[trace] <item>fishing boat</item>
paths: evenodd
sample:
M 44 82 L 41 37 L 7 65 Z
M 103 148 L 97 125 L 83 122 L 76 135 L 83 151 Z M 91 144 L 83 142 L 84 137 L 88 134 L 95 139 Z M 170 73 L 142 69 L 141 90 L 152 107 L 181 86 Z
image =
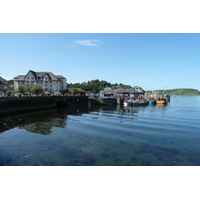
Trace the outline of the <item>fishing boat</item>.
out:
M 149 105 L 156 105 L 156 99 L 154 98 L 150 98 L 149 101 Z
M 126 106 L 146 106 L 148 102 L 146 99 L 136 99 L 128 98 L 130 99 L 125 99 L 123 105 Z
M 156 104 L 166 104 L 167 103 L 166 99 L 161 99 L 163 100 L 158 100 L 157 99 Z
M 156 104 L 165 104 L 163 105 L 167 104 L 167 100 L 168 101 L 166 97 L 162 96 L 160 97 L 158 97 L 156 101 Z

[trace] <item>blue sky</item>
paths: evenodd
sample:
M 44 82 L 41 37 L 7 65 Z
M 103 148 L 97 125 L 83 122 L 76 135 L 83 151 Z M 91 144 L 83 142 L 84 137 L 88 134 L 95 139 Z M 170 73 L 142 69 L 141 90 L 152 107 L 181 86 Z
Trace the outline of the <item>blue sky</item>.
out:
M 192 88 L 200 90 L 199 80 L 200 70 L 200 34 L 196 33 L 90 33 L 23 33 L 0 33 L 0 76 L 7 79 L 11 79 L 16 76 L 26 74 L 29 70 L 38 71 L 49 71 L 57 75 L 62 75 L 66 77 L 68 83 L 82 82 L 96 79 L 103 80 L 113 83 L 121 83 L 133 86 L 137 85 L 146 90 L 182 88 Z

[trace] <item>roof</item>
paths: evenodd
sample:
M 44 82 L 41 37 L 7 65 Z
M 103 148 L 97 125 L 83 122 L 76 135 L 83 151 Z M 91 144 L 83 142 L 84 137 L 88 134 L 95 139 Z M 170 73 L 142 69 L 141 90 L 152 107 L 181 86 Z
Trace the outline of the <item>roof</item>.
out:
M 16 80 L 24 80 L 25 75 L 19 75 L 13 78 Z
M 109 87 L 106 88 L 102 91 L 100 92 L 109 93 L 114 92 L 112 91 L 114 90 Z
M 31 72 L 37 81 L 38 80 L 43 79 L 46 74 L 48 76 L 50 80 L 55 81 L 57 81 L 62 78 L 63 79 L 65 79 L 65 77 L 61 75 L 55 75 L 51 72 L 37 72 L 30 70 L 29 71 L 26 75 L 19 75 L 15 77 L 14 76 L 14 80 L 20 81 L 24 81 L 25 78 L 29 72 Z
M 30 70 L 27 74 L 30 72 L 32 72 L 32 73 L 37 81 L 37 79 L 43 79 L 46 74 L 48 76 L 50 80 L 58 80 L 58 79 L 53 73 L 49 72 L 35 72 L 31 70 Z
M 61 75 L 56 75 L 56 77 L 60 79 L 60 78 L 65 79 L 65 77 Z
M 144 91 L 138 90 L 134 90 L 133 88 L 129 89 L 120 88 L 116 89 L 106 88 L 104 90 L 99 93 L 103 93 L 106 94 L 111 93 L 109 94 L 113 93 L 122 94 L 132 93 L 136 94 L 140 94 L 144 93 Z
M 78 91 L 79 92 L 86 92 L 82 89 L 80 88 L 68 88 L 69 93 L 70 92 L 73 92 L 74 89 Z
M 8 80 L 3 79 L 0 75 L 0 84 L 9 85 L 11 84 L 7 81 Z
M 140 94 L 141 92 L 141 94 L 145 92 L 140 90 L 129 89 L 129 92 L 132 93 L 136 93 Z
M 116 93 L 128 93 L 130 92 L 126 89 L 122 88 L 119 88 L 114 90 Z

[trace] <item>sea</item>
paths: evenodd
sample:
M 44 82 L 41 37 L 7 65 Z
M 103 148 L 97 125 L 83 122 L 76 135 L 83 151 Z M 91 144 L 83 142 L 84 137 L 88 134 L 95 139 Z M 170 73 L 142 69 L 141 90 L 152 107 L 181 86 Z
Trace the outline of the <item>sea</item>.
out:
M 163 105 L 152 105 L 137 107 L 126 107 L 118 105 L 72 107 L 19 114 L 0 118 L 0 166 L 200 166 L 200 96 L 182 96 L 171 96 L 169 104 Z

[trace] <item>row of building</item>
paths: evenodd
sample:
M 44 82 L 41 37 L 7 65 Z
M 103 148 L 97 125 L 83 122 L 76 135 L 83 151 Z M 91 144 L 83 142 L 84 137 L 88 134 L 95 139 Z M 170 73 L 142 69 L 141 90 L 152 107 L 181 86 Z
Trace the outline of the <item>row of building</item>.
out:
M 56 92 L 61 92 L 66 90 L 67 79 L 63 76 L 59 75 L 55 75 L 51 72 L 36 72 L 31 70 L 30 69 L 26 75 L 19 75 L 15 77 L 14 78 L 14 82 L 13 84 L 9 82 L 1 77 L 0 78 L 0 92 L 2 93 L 4 93 L 9 89 L 19 90 L 17 89 L 21 86 L 31 85 L 30 86 L 38 85 L 42 87 L 45 92 L 53 93 Z
M 105 88 L 102 92 L 101 90 L 99 96 L 103 98 L 108 97 L 118 97 L 116 96 L 120 97 L 135 96 L 140 96 L 145 94 L 145 91 L 143 90 L 138 89 L 140 88 L 130 88 L 126 89 L 119 87 L 121 88 L 112 88 L 109 87 Z
M 38 85 L 42 87 L 45 93 L 49 93 L 53 94 L 59 92 L 69 94 L 73 94 L 73 89 L 71 88 L 67 89 L 67 79 L 63 76 L 59 75 L 55 75 L 51 72 L 36 72 L 31 70 L 30 69 L 26 75 L 19 75 L 15 77 L 14 78 L 14 82 L 13 84 L 9 82 L 1 77 L 0 78 L 0 96 L 2 96 L 2 93 L 7 93 L 5 92 L 9 89 L 14 89 L 16 92 L 20 86 L 24 86 L 29 85 L 31 86 Z M 133 95 L 137 96 L 140 95 L 144 95 L 144 91 L 142 90 L 130 88 L 130 89 L 119 88 L 115 89 L 111 88 L 106 88 L 102 91 L 100 91 L 99 95 L 100 97 L 104 97 L 129 96 Z M 86 95 L 85 91 L 79 88 L 76 88 L 78 95 Z

